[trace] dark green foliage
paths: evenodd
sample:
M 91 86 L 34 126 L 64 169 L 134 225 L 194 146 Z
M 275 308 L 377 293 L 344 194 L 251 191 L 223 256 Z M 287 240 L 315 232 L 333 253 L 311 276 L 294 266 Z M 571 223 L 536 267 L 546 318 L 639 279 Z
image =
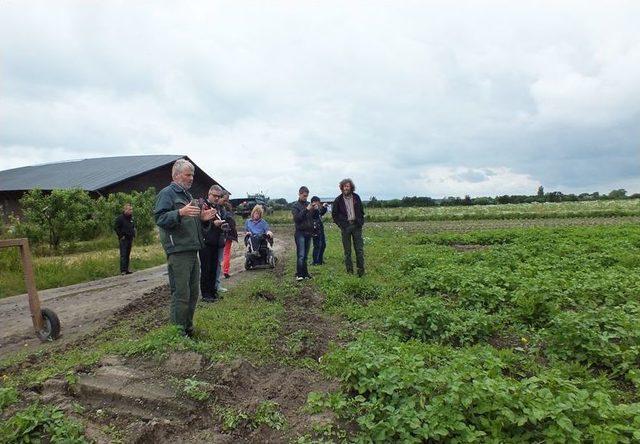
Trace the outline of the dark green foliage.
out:
M 33 404 L 27 408 L 17 413 L 9 419 L 0 424 L 0 443 L 35 443 L 42 442 L 78 444 L 87 442 L 84 437 L 82 424 L 64 417 L 64 413 L 57 408 L 46 405 Z
M 345 349 L 337 350 L 328 361 L 328 367 L 332 374 L 342 379 L 353 396 L 311 397 L 316 408 L 331 408 L 356 421 L 361 428 L 361 435 L 374 442 L 411 442 L 440 441 L 467 442 L 632 442 L 640 438 L 640 405 L 615 404 L 604 381 L 569 379 L 556 370 L 543 370 L 534 376 L 518 379 L 505 375 L 512 359 L 508 353 L 498 352 L 490 348 L 440 349 L 411 342 L 407 343 L 363 337 Z
M 104 234 L 111 234 L 115 235 L 113 227 L 115 219 L 122 211 L 125 203 L 132 203 L 133 215 L 137 232 L 138 240 L 147 243 L 152 240 L 155 227 L 153 212 L 156 194 L 156 190 L 152 187 L 143 192 L 133 191 L 130 193 L 119 193 L 111 194 L 106 198 L 102 197 L 97 200 L 95 204 L 96 210 L 96 218 L 101 229 Z
M 326 294 L 328 306 L 352 321 L 363 334 L 345 348 L 335 349 L 322 359 L 328 371 L 343 382 L 343 389 L 330 395 L 312 395 L 309 402 L 319 410 L 330 409 L 361 427 L 349 437 L 358 442 L 638 442 L 640 438 L 640 406 L 637 393 L 640 379 L 640 229 L 635 224 L 596 227 L 492 230 L 456 233 L 404 235 L 401 227 L 369 227 L 365 235 L 371 239 L 366 250 L 369 273 L 362 283 L 378 287 L 378 298 L 369 301 L 348 298 L 343 290 L 348 279 L 337 267 L 322 271 L 315 281 Z M 340 258 L 339 244 L 330 231 L 328 258 Z
M 86 191 L 78 189 L 54 190 L 49 193 L 44 193 L 40 190 L 32 190 L 26 193 L 20 200 L 24 216 L 21 226 L 22 232 L 34 241 L 46 241 L 54 249 L 58 249 L 62 241 L 73 241 L 90 239 L 98 233 L 98 226 L 93 216 L 94 202 Z
M 630 301 L 624 305 L 615 307 L 602 307 L 580 312 L 567 312 L 561 313 L 552 320 L 548 328 L 543 332 L 542 337 L 546 344 L 546 354 L 553 358 L 581 362 L 590 367 L 606 369 L 616 375 L 624 374 L 631 369 L 637 369 L 640 364 L 640 304 L 635 301 Z
M 433 297 L 424 297 L 414 301 L 401 307 L 387 318 L 386 325 L 390 330 L 399 332 L 406 338 L 415 338 L 426 341 L 433 340 L 443 343 L 459 346 L 469 345 L 490 338 L 501 325 L 499 315 L 490 315 L 481 310 L 472 310 L 447 306 L 442 299 Z

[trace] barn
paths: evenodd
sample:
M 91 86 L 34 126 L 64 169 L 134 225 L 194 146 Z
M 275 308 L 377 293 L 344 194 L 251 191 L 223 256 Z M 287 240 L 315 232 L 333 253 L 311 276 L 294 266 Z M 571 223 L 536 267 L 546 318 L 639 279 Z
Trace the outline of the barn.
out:
M 160 190 L 170 183 L 172 164 L 179 159 L 189 159 L 195 166 L 194 182 L 190 191 L 195 196 L 205 196 L 210 186 L 219 183 L 206 173 L 185 155 L 140 155 L 97 158 L 67 161 L 30 166 L 0 171 L 0 204 L 2 208 L 2 216 L 6 220 L 11 213 L 21 214 L 19 200 L 28 190 L 37 189 L 45 191 L 77 188 L 85 190 L 95 198 L 119 192 L 144 191 L 151 187 Z

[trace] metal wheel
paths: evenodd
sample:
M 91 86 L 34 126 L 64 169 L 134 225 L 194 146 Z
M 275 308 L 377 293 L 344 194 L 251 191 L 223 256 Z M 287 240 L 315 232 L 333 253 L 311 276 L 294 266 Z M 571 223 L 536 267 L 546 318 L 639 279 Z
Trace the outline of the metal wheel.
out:
M 41 309 L 41 313 L 43 320 L 43 329 L 37 332 L 38 338 L 42 341 L 47 341 L 54 340 L 58 338 L 60 334 L 60 323 L 59 319 L 56 314 L 52 310 L 45 308 Z

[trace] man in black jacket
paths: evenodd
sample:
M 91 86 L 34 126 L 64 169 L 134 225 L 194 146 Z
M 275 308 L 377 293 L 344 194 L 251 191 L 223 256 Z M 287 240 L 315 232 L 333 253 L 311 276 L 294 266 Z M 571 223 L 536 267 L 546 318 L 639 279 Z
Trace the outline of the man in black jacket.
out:
M 292 212 L 293 218 L 295 225 L 295 236 L 297 259 L 296 280 L 310 279 L 311 277 L 308 271 L 307 259 L 312 241 L 313 231 L 313 217 L 317 210 L 315 206 L 307 201 L 309 190 L 306 186 L 302 186 L 299 190 L 299 200 L 293 205 Z
M 219 286 L 218 273 L 225 243 L 225 239 L 222 226 L 225 222 L 220 214 L 221 209 L 219 204 L 219 200 L 222 195 L 222 188 L 217 185 L 213 185 L 209 190 L 207 198 L 216 211 L 213 220 L 202 224 L 204 244 L 202 249 L 199 252 L 201 270 L 200 277 L 200 286 L 203 302 L 214 302 L 218 299 L 220 287 Z
M 362 232 L 362 228 L 364 224 L 364 212 L 362 202 L 358 194 L 355 193 L 355 186 L 352 180 L 347 178 L 341 181 L 339 185 L 342 194 L 334 200 L 332 211 L 332 217 L 334 221 L 341 229 L 345 263 L 347 273 L 353 273 L 353 267 L 351 251 L 352 239 L 356 255 L 356 263 L 358 271 L 358 276 L 363 276 L 365 272 L 364 265 L 364 253 Z
M 130 203 L 126 203 L 123 207 L 123 212 L 116 218 L 114 228 L 119 240 L 120 260 L 120 271 L 122 275 L 133 273 L 129 270 L 130 256 L 133 240 L 136 234 L 135 226 L 132 214 L 132 206 Z

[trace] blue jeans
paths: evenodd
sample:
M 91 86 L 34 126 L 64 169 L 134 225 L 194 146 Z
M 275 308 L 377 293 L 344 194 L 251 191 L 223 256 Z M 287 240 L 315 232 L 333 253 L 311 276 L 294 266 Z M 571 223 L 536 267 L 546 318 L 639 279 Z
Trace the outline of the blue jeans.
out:
M 295 238 L 297 259 L 297 263 L 296 276 L 303 277 L 309 276 L 307 265 L 307 260 L 312 241 L 312 236 L 303 233 L 295 232 Z
M 223 259 L 224 253 L 224 246 L 217 248 L 217 253 L 218 255 L 216 264 L 213 265 L 217 268 L 215 268 L 215 288 L 217 292 L 221 286 L 221 267 Z
M 323 263 L 323 258 L 324 252 L 326 248 L 326 240 L 324 230 L 321 230 L 316 237 L 313 238 L 313 250 L 312 254 L 313 264 L 319 265 Z

